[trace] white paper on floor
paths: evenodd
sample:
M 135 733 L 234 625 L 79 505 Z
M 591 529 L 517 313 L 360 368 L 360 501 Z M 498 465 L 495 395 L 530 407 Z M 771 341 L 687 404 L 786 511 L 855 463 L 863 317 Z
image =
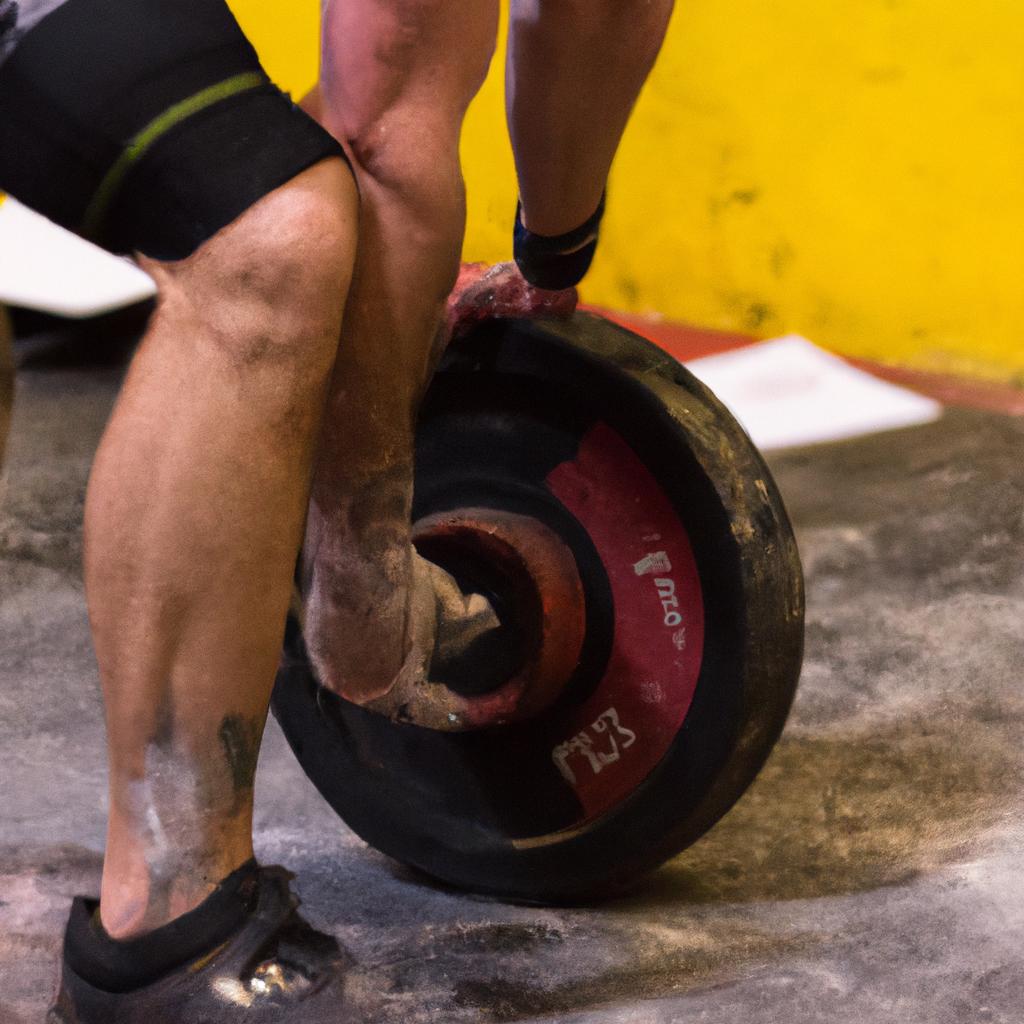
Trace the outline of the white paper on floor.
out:
M 929 422 L 939 417 L 943 407 L 935 401 L 879 379 L 852 366 L 801 337 L 792 335 L 688 362 L 686 366 L 718 396 L 743 425 L 759 449 L 770 449 L 836 440 Z
M 155 282 L 129 259 L 117 257 L 69 232 L 10 198 L 0 195 L 0 302 L 51 312 L 70 317 L 93 316 L 149 298 L 156 294 Z

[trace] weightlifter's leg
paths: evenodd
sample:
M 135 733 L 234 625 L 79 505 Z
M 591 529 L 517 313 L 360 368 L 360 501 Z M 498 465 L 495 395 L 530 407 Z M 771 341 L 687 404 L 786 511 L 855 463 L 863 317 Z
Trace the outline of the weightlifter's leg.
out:
M 662 44 L 672 10 L 674 0 L 511 0 L 506 86 L 507 114 L 518 176 L 524 227 L 542 236 L 557 236 L 571 231 L 589 219 L 599 205 L 613 159 L 631 111 Z
M 404 662 L 416 624 L 409 621 L 412 586 L 440 589 L 459 613 L 462 598 L 449 579 L 417 558 L 410 543 L 413 433 L 417 407 L 435 359 L 444 304 L 456 278 L 465 218 L 464 190 L 458 156 L 459 135 L 465 110 L 484 78 L 493 51 L 498 17 L 497 0 L 451 4 L 441 0 L 340 0 L 325 6 L 323 63 L 319 92 L 310 108 L 333 134 L 348 145 L 361 191 L 361 217 L 358 255 L 313 489 L 304 559 L 307 595 L 305 637 L 322 682 L 359 700 L 387 691 Z
M 267 195 L 188 258 L 174 263 L 145 262 L 161 288 L 158 307 L 132 365 L 95 460 L 85 509 L 85 571 L 88 603 L 106 705 L 110 770 L 110 818 L 101 900 L 101 920 L 112 937 L 123 938 L 150 930 L 198 905 L 226 875 L 250 857 L 253 778 L 304 521 L 313 448 L 335 355 L 354 251 L 357 198 L 350 172 L 339 159 L 324 160 Z

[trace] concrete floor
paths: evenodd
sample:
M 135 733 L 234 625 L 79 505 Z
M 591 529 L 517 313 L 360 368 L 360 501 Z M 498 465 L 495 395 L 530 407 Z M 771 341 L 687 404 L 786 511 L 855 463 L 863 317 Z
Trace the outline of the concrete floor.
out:
M 294 869 L 309 917 L 349 945 L 384 1004 L 364 1024 L 558 1021 L 567 1024 L 734 1024 L 1022 1022 L 1024 1011 L 1024 419 L 958 410 L 923 428 L 780 455 L 772 460 L 800 536 L 809 585 L 808 646 L 802 688 L 784 739 L 754 789 L 708 837 L 660 871 L 632 897 L 594 909 L 554 910 L 507 906 L 426 887 L 349 834 L 307 782 L 273 726 L 262 757 L 258 791 L 258 854 Z M 0 764 L 4 801 L 0 825 L 0 1024 L 36 1024 L 50 994 L 62 924 L 72 893 L 97 890 L 104 825 L 104 761 L 101 713 L 78 570 L 82 497 L 90 457 L 116 389 L 115 373 L 62 371 L 22 374 L 6 493 L 0 508 Z

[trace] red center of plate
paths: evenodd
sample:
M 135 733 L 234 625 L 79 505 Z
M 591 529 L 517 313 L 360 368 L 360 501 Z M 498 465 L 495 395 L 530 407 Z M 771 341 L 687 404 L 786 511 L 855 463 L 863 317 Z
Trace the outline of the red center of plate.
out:
M 620 803 L 643 782 L 669 749 L 688 713 L 701 667 L 704 638 L 704 614 L 701 585 L 689 539 L 672 504 L 652 474 L 622 438 L 606 424 L 597 424 L 585 435 L 574 460 L 560 464 L 546 477 L 549 489 L 586 529 L 605 567 L 614 600 L 614 638 L 607 670 L 592 696 L 572 713 L 563 738 L 551 751 L 552 760 L 578 796 L 585 812 L 578 825 L 592 820 Z

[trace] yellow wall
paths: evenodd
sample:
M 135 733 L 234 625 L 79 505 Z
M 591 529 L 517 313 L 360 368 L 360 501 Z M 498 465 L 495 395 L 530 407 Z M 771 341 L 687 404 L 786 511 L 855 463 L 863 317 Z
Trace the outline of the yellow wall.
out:
M 1010 0 L 680 0 L 666 49 L 638 109 L 613 176 L 605 238 L 584 296 L 594 303 L 763 335 L 795 329 L 843 353 L 922 368 L 1024 383 L 1024 348 L 1019 339 L 1024 317 L 1024 4 Z M 500 62 L 496 60 L 490 80 L 471 112 L 464 149 L 470 200 L 467 259 L 506 259 L 515 188 L 501 120 Z M 234 6 L 281 83 L 301 93 L 314 78 L 317 0 L 292 0 L 287 20 L 266 0 L 234 0 Z

